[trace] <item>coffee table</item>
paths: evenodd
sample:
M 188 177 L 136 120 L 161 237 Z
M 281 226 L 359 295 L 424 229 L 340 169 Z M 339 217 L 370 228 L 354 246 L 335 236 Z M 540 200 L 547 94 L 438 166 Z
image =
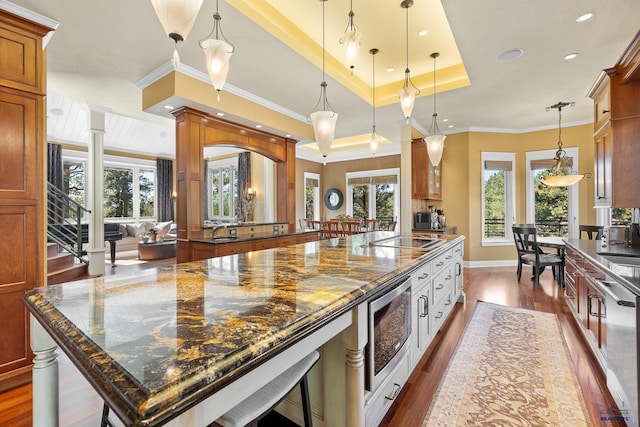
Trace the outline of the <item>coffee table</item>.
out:
M 138 258 L 141 260 L 152 260 L 170 258 L 176 256 L 176 240 L 169 240 L 171 241 L 151 242 L 146 243 L 140 242 L 138 244 Z

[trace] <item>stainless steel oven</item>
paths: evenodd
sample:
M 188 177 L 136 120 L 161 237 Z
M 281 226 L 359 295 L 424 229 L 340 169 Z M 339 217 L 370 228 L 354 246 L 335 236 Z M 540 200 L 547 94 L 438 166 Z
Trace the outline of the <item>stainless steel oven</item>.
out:
M 366 377 L 367 389 L 373 391 L 397 365 L 407 353 L 410 342 L 409 338 L 411 333 L 411 281 L 409 276 L 397 281 L 391 290 L 369 303 L 369 317 L 368 340 L 366 352 L 367 373 Z

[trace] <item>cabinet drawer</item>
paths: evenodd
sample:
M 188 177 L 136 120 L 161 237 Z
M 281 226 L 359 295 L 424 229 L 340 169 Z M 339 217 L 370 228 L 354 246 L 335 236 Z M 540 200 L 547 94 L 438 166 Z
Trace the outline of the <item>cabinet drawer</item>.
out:
M 431 331 L 432 335 L 435 335 L 441 327 L 447 317 L 453 306 L 453 303 L 450 290 L 449 292 L 448 290 L 440 302 L 436 304 L 432 311 L 432 329 Z
M 449 264 L 439 273 L 434 277 L 432 284 L 433 289 L 432 292 L 433 297 L 432 298 L 433 302 L 432 303 L 433 306 L 437 305 L 444 297 L 452 291 L 454 283 L 453 270 L 452 266 Z
M 278 242 L 277 238 L 271 238 L 267 239 L 257 240 L 255 243 L 255 250 L 262 250 L 274 248 L 278 247 Z
M 285 237 L 278 237 L 277 239 L 279 248 L 280 247 L 294 245 L 297 243 L 296 240 L 296 236 L 287 236 Z
M 365 421 L 367 427 L 379 425 L 382 419 L 393 403 L 399 394 L 402 387 L 408 378 L 410 373 L 410 352 L 408 352 L 393 372 L 386 380 L 373 394 L 368 400 L 366 404 Z
M 413 286 L 417 288 L 424 286 L 429 283 L 432 277 L 431 262 L 427 262 L 416 270 L 412 275 L 413 281 Z
M 319 236 L 317 232 L 313 233 L 307 233 L 296 236 L 296 243 L 304 243 L 317 241 L 319 240 Z
M 431 261 L 432 265 L 432 271 L 433 275 L 439 274 L 439 271 L 453 259 L 453 249 L 451 248 L 436 257 Z
M 453 258 L 456 259 L 462 259 L 464 254 L 464 244 L 461 242 L 454 246 L 452 250 L 453 252 Z
M 240 242 L 238 243 L 229 243 L 218 245 L 217 250 L 217 256 L 222 256 L 250 252 L 253 250 L 253 242 Z

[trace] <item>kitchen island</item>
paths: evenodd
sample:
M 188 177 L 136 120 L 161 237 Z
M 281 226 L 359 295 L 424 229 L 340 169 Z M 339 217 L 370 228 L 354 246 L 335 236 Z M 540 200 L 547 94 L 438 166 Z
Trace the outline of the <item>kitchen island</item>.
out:
M 204 426 L 214 420 L 316 348 L 323 348 L 319 384 L 312 388 L 312 394 L 320 394 L 320 418 L 326 426 L 365 426 L 368 393 L 365 389 L 365 347 L 367 343 L 367 301 L 384 294 L 396 279 L 421 271 L 427 262 L 434 259 L 451 261 L 454 246 L 461 247 L 464 237 L 439 235 L 442 243 L 427 249 L 374 244 L 395 234 L 389 231 L 356 235 L 345 239 L 331 239 L 163 267 L 128 277 L 99 278 L 36 289 L 26 294 L 24 301 L 32 315 L 32 348 L 35 354 L 33 374 L 34 400 L 34 425 L 57 425 L 57 368 L 55 358 L 56 345 L 62 349 L 110 407 L 126 425 L 147 425 Z

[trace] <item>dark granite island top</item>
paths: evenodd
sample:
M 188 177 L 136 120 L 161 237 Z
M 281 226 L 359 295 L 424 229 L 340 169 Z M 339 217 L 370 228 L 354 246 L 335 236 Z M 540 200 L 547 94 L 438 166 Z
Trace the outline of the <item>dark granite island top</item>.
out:
M 346 239 L 333 239 L 147 270 L 128 277 L 99 278 L 34 289 L 24 296 L 24 302 L 36 320 L 63 350 L 109 405 L 127 425 L 161 425 L 221 390 L 240 377 L 373 296 L 385 292 L 385 286 L 395 278 L 408 273 L 450 245 L 444 245 L 428 252 L 406 248 L 368 246 L 370 242 L 395 234 L 389 231 L 356 235 Z M 39 355 L 50 351 L 40 345 L 34 368 L 34 394 Z M 441 236 L 450 242 L 462 241 L 463 236 Z

